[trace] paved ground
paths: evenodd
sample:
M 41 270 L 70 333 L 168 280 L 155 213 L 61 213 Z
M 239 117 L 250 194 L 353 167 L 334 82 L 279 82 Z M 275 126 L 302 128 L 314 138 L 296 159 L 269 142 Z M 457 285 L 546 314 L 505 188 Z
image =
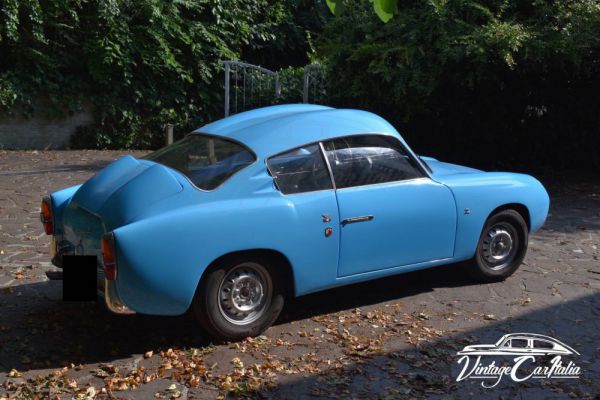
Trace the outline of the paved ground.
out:
M 49 241 L 42 233 L 37 212 L 42 194 L 80 182 L 121 154 L 116 152 L 0 152 L 0 397 L 45 398 L 210 398 L 239 395 L 266 398 L 441 398 L 600 398 L 600 178 L 542 177 L 552 196 L 551 216 L 544 228 L 532 238 L 525 263 L 515 275 L 503 283 L 476 285 L 463 278 L 457 265 L 417 272 L 304 297 L 289 304 L 277 325 L 258 338 L 234 344 L 213 346 L 201 336 L 192 317 L 113 316 L 99 304 L 62 304 L 60 282 L 45 280 L 44 271 L 55 269 L 48 263 Z M 524 331 L 550 335 L 574 347 L 582 355 L 571 358 L 581 369 L 580 379 L 532 379 L 517 384 L 505 376 L 496 388 L 484 389 L 477 380 L 455 381 L 460 369 L 456 352 L 468 344 L 493 343 L 505 333 Z

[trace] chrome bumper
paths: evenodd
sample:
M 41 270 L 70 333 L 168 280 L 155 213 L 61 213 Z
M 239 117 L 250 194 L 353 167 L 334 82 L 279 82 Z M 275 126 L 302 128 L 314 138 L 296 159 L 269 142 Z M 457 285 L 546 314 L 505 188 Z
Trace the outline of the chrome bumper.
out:
M 121 314 L 135 314 L 135 312 L 126 306 L 122 301 L 118 294 L 116 287 L 116 282 L 106 280 L 104 274 L 103 268 L 99 263 L 98 265 L 97 286 L 99 293 L 104 299 L 106 305 L 109 310 L 114 313 Z
M 104 296 L 105 302 L 109 310 L 114 313 L 121 314 L 129 314 L 127 315 L 135 314 L 135 311 L 132 310 L 125 305 L 120 298 L 116 290 L 116 283 L 113 281 L 109 281 L 104 278 Z

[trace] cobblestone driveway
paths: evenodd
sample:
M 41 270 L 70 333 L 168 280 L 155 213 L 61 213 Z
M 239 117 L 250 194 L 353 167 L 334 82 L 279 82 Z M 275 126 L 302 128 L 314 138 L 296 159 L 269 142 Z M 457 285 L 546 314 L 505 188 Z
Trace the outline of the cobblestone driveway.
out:
M 47 281 L 43 272 L 54 269 L 49 262 L 49 238 L 43 234 L 38 215 L 41 195 L 84 180 L 122 153 L 86 151 L 14 152 L 0 151 L 0 397 L 34 398 L 36 392 L 43 398 L 214 398 L 220 396 L 244 395 L 268 398 L 516 398 L 600 398 L 600 204 L 600 178 L 554 177 L 542 180 L 552 194 L 551 216 L 543 229 L 532 237 L 525 263 L 515 275 L 503 283 L 476 285 L 464 279 L 455 265 L 337 289 L 297 299 L 288 305 L 278 324 L 258 338 L 231 345 L 211 345 L 200 335 L 192 317 L 119 316 L 110 314 L 99 304 L 62 304 L 60 282 Z M 455 381 L 459 370 L 456 353 L 467 344 L 492 343 L 509 332 L 531 332 L 554 336 L 582 353 L 574 360 L 582 371 L 580 379 L 534 379 L 516 383 L 506 376 L 494 389 L 484 389 L 477 380 Z

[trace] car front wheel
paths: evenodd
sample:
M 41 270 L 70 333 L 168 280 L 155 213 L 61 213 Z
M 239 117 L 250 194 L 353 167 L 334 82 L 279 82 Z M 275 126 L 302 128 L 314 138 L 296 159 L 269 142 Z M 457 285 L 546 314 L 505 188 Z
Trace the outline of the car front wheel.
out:
M 469 265 L 469 271 L 474 278 L 480 281 L 498 281 L 506 279 L 516 271 L 524 259 L 528 243 L 528 228 L 524 219 L 517 211 L 508 209 L 501 211 L 493 215 L 487 220 L 480 237 L 474 259 Z
M 208 273 L 203 279 L 194 298 L 193 309 L 203 328 L 215 339 L 234 341 L 258 335 L 268 328 L 278 317 L 283 307 L 284 301 L 284 294 L 279 276 L 268 260 L 260 257 L 245 258 L 241 257 L 233 257 L 223 261 Z

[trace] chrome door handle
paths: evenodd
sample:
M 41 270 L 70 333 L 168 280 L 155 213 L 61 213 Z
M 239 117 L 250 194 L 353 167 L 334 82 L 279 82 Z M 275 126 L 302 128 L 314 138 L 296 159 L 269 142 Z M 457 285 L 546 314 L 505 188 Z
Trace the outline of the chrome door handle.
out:
M 344 225 L 361 222 L 366 222 L 370 221 L 374 219 L 374 215 L 367 215 L 365 216 L 353 217 L 342 220 L 341 224 Z

